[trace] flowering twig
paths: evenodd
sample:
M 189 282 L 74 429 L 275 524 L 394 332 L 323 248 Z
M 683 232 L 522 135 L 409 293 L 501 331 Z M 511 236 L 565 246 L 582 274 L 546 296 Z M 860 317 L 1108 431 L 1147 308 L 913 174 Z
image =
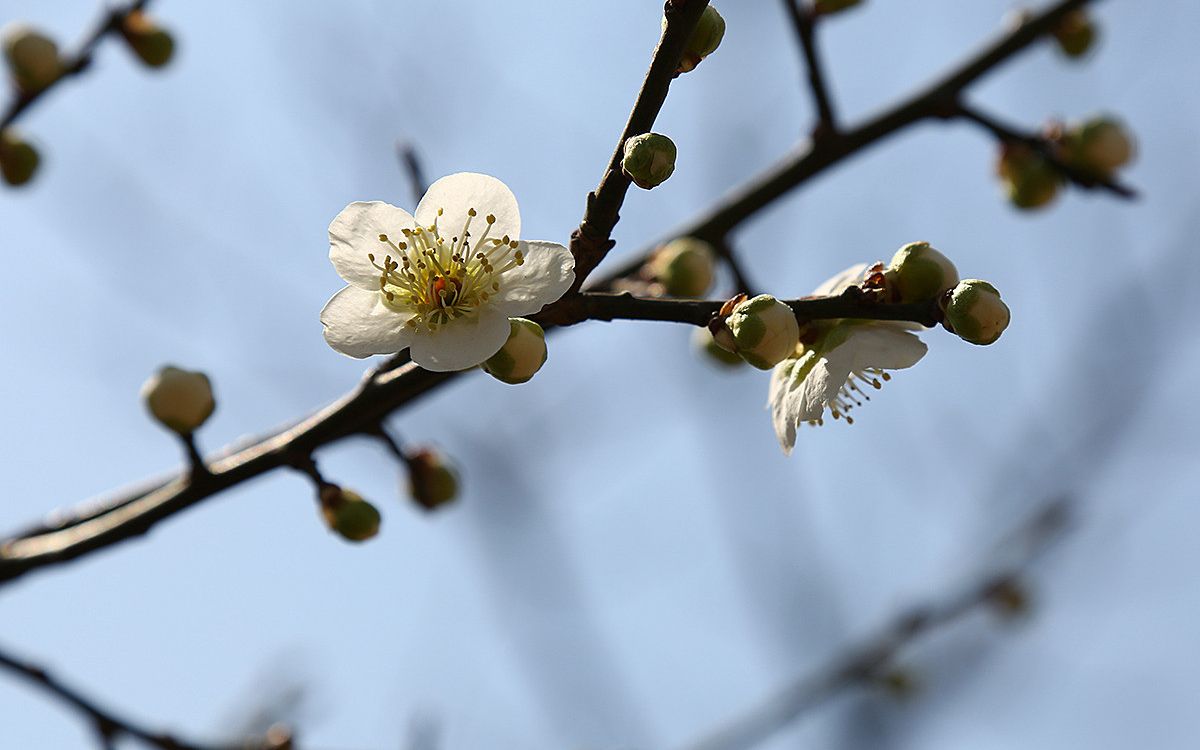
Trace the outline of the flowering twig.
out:
M 815 22 L 817 17 L 809 7 L 801 6 L 801 0 L 781 0 L 791 21 L 803 55 L 808 78 L 809 90 L 818 114 L 818 122 L 812 133 L 814 140 L 820 140 L 823 136 L 837 132 L 837 122 L 822 62 L 817 47 L 815 32 Z
M 1103 189 L 1123 198 L 1130 199 L 1137 197 L 1137 191 L 1109 177 L 1080 169 L 1062 159 L 1054 143 L 1043 137 L 1034 134 L 1022 132 L 1002 122 L 995 117 L 960 101 L 952 110 L 952 116 L 974 123 L 991 133 L 1003 142 L 1028 146 L 1040 155 L 1063 176 L 1078 186 L 1087 189 Z
M 115 741 L 122 736 L 134 738 L 151 747 L 163 750 L 236 750 L 231 746 L 216 746 L 200 745 L 185 741 L 166 733 L 151 730 L 129 719 L 121 717 L 102 707 L 73 688 L 63 683 L 38 666 L 26 663 L 0 651 L 0 668 L 35 685 L 82 715 L 91 725 L 100 748 L 115 748 Z M 246 750 L 245 746 L 239 745 L 237 750 Z
M 457 374 L 431 372 L 413 365 L 403 353 L 372 370 L 356 388 L 333 403 L 293 425 L 246 444 L 234 445 L 208 461 L 210 474 L 190 480 L 183 474 L 118 494 L 82 512 L 70 513 L 64 522 L 50 524 L 0 542 L 0 581 L 12 580 L 29 571 L 67 561 L 145 533 L 158 522 L 245 481 L 288 464 L 288 455 L 309 454 L 315 449 L 362 432 L 396 410 L 453 378 Z M 678 231 L 674 236 L 691 236 L 718 242 L 761 209 L 823 171 L 909 125 L 951 110 L 961 91 L 1053 29 L 1065 15 L 1088 4 L 1089 0 L 1060 0 L 990 44 L 942 78 L 862 124 L 803 147 Z M 592 289 L 604 289 L 639 270 L 649 255 L 649 251 L 592 282 Z M 626 180 L 616 198 L 604 197 L 605 205 L 615 200 L 613 217 L 628 184 Z M 558 305 L 580 304 L 567 295 Z M 662 82 L 654 76 L 664 95 L 669 71 Z M 596 194 L 611 196 L 602 186 Z M 553 304 L 544 314 L 555 315 Z M 603 244 L 607 253 L 607 230 Z
M 14 123 L 24 112 L 53 88 L 69 78 L 84 72 L 91 63 L 94 53 L 100 44 L 107 35 L 119 32 L 124 21 L 129 14 L 143 10 L 151 0 L 134 0 L 123 6 L 108 10 L 95 26 L 86 36 L 79 48 L 74 54 L 64 57 L 62 61 L 62 75 L 52 83 L 38 90 L 16 93 L 0 119 L 0 131 Z
M 885 674 L 905 647 L 934 630 L 959 620 L 985 605 L 1010 606 L 1015 583 L 1028 568 L 1060 538 L 1068 523 L 1070 506 L 1066 499 L 1057 499 L 1042 506 L 997 545 L 997 554 L 1008 563 L 983 570 L 979 578 L 962 589 L 911 608 L 894 619 L 875 636 L 846 651 L 814 674 L 786 686 L 750 711 L 703 739 L 688 746 L 686 750 L 748 750 L 782 729 L 803 714 L 848 688 L 876 680 Z

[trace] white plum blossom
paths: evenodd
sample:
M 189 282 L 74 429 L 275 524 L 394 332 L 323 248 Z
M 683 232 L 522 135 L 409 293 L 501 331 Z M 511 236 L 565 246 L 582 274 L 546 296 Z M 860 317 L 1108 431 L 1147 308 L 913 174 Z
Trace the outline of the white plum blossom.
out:
M 779 442 L 785 454 L 790 454 L 795 444 L 797 427 L 802 423 L 823 424 L 826 408 L 835 419 L 845 418 L 848 423 L 854 422 L 848 413 L 869 398 L 865 388 L 877 389 L 891 376 L 885 371 L 911 367 L 924 356 L 928 347 L 911 332 L 921 326 L 903 322 L 842 319 L 827 321 L 813 321 L 806 326 L 794 356 L 785 359 L 773 368 L 769 391 L 768 406 Z M 869 266 L 862 264 L 848 269 L 827 281 L 814 292 L 815 297 L 835 295 L 864 280 Z
M 412 360 L 429 371 L 451 371 L 467 369 L 487 360 L 505 344 L 510 332 L 509 317 L 530 316 L 561 297 L 574 282 L 574 261 L 568 249 L 557 243 L 519 240 L 520 220 L 516 198 L 503 182 L 486 174 L 460 173 L 438 179 L 428 190 L 413 214 L 383 202 L 354 202 L 341 211 L 329 226 L 330 260 L 347 286 L 332 297 L 320 313 L 325 339 L 334 350 L 355 358 L 410 350 Z

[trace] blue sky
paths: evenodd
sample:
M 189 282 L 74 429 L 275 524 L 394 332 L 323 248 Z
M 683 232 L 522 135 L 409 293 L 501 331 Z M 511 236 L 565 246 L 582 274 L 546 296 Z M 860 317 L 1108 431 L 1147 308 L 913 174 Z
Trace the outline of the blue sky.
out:
M 838 270 L 925 238 L 954 258 L 963 274 L 993 280 L 1013 308 L 1013 324 L 998 345 L 979 349 L 932 330 L 926 360 L 895 378 L 855 423 L 803 432 L 794 456 L 781 456 L 765 412 L 766 375 L 716 372 L 695 359 L 685 330 L 665 324 L 591 323 L 553 337 L 548 366 L 526 387 L 469 376 L 393 418 L 405 439 L 439 444 L 462 464 L 466 491 L 459 505 L 430 518 L 403 501 L 398 468 L 370 441 L 352 440 L 320 454 L 324 472 L 376 501 L 386 515 L 382 535 L 367 546 L 342 545 L 322 528 L 302 476 L 271 474 L 172 519 L 144 538 L 0 589 L 0 645 L 39 660 L 129 715 L 200 738 L 216 738 L 294 683 L 309 690 L 299 718 L 306 742 L 325 749 L 399 747 L 414 720 L 436 720 L 445 748 L 672 747 L 704 734 L 917 600 L 967 577 L 1003 530 L 1042 497 L 1069 491 L 1083 503 L 1078 529 L 1037 569 L 1034 617 L 1016 629 L 979 616 L 906 654 L 924 689 L 905 705 L 854 690 L 763 747 L 1194 747 L 1197 591 L 1195 367 L 1187 262 L 1199 229 L 1194 174 L 1200 163 L 1196 3 L 1098 2 L 1104 43 L 1087 64 L 1066 63 L 1045 44 L 983 80 L 969 100 L 1021 123 L 1115 111 L 1137 131 L 1142 152 L 1127 176 L 1144 194 L 1134 205 L 1071 189 L 1046 213 L 1014 213 L 991 176 L 994 143 L 965 124 L 925 123 L 861 154 L 760 214 L 734 237 L 753 277 L 783 296 L 802 295 Z M 179 59 L 165 72 L 145 73 L 116 44 L 103 48 L 90 75 L 64 85 L 21 122 L 45 153 L 44 168 L 30 189 L 0 194 L 0 244 L 9 278 L 0 370 L 0 524 L 6 529 L 178 464 L 177 446 L 143 414 L 137 388 L 164 361 L 207 370 L 221 404 L 200 438 L 209 450 L 292 419 L 348 390 L 364 368 L 325 346 L 316 313 L 341 283 L 327 261 L 326 224 L 348 201 L 381 199 L 412 208 L 409 188 L 392 155 L 398 137 L 417 143 L 430 177 L 470 169 L 500 176 L 521 200 L 524 237 L 565 241 L 611 152 L 658 35 L 658 3 L 494 4 L 483 2 L 155 3 L 179 37 Z M 729 28 L 721 50 L 676 84 L 656 128 L 679 144 L 678 171 L 662 188 L 630 194 L 615 234 L 618 254 L 637 252 L 791 149 L 812 118 L 795 49 L 777 3 L 720 3 Z M 854 122 L 932 77 L 997 31 L 1010 2 L 929 0 L 870 4 L 821 30 L 842 117 Z M 57 705 L 4 678 L 0 683 L 0 747 L 85 747 L 86 729 Z M 97 11 L 68 0 L 8 0 L 0 20 L 26 19 L 73 41 Z

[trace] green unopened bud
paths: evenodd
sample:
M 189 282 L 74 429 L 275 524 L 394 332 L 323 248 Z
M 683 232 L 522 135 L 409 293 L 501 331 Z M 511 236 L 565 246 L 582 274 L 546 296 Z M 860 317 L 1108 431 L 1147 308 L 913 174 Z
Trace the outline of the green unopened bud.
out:
M 959 282 L 956 266 L 945 256 L 926 242 L 916 242 L 905 245 L 896 252 L 886 273 L 889 284 L 895 289 L 901 302 L 916 302 L 935 299 Z
M 1132 137 L 1118 120 L 1108 117 L 1095 117 L 1069 130 L 1064 137 L 1069 161 L 1075 166 L 1087 171 L 1106 176 L 1130 162 L 1135 154 L 1135 145 Z
M 64 71 L 56 43 L 50 37 L 27 25 L 19 23 L 9 23 L 0 33 L 5 57 L 14 81 L 20 90 L 25 93 L 34 93 L 45 88 L 61 77 Z
M 763 294 L 737 304 L 727 318 L 726 325 L 732 335 L 738 353 L 746 362 L 759 369 L 770 369 L 794 352 L 799 342 L 799 326 L 792 309 L 772 296 Z
M 696 348 L 708 361 L 726 368 L 741 365 L 744 361 L 741 357 L 718 344 L 707 328 L 697 328 L 692 335 L 693 344 Z
M 153 68 L 163 67 L 169 62 L 173 55 L 175 45 L 173 36 L 142 11 L 133 11 L 126 15 L 120 27 L 121 33 L 129 47 L 144 64 Z
M 538 372 L 547 359 L 547 350 L 543 329 L 536 323 L 524 318 L 510 318 L 510 332 L 508 340 L 495 354 L 483 363 L 483 370 L 500 381 L 510 384 L 519 384 L 527 382 Z
M 647 270 L 651 277 L 662 284 L 667 294 L 676 297 L 702 297 L 712 286 L 715 274 L 716 254 L 709 243 L 689 236 L 670 241 L 658 249 L 648 263 Z
M 0 171 L 6 183 L 13 186 L 23 185 L 33 177 L 40 163 L 40 155 L 32 145 L 21 138 L 14 129 L 8 128 L 0 132 Z
M 201 426 L 211 415 L 216 407 L 210 380 L 205 373 L 188 371 L 172 366 L 164 366 L 142 385 L 141 395 L 152 416 L 169 429 L 181 435 L 189 435 Z
M 999 291 L 988 282 L 976 279 L 968 279 L 960 282 L 945 298 L 945 327 L 967 342 L 980 345 L 987 345 L 995 342 L 1010 323 L 1010 310 L 1002 300 Z
M 624 172 L 635 184 L 644 189 L 652 189 L 667 180 L 674 171 L 677 152 L 675 144 L 667 136 L 656 133 L 646 133 L 629 138 L 625 143 L 622 167 Z
M 862 0 L 814 0 L 813 8 L 815 13 L 823 15 L 832 14 L 846 10 L 861 4 Z
M 359 542 L 369 539 L 377 535 L 381 524 L 381 515 L 375 507 L 355 492 L 332 484 L 325 484 L 319 494 L 322 515 L 329 529 L 348 541 Z
M 1069 58 L 1079 58 L 1083 56 L 1093 47 L 1098 31 L 1086 12 L 1082 10 L 1076 10 L 1065 15 L 1053 33 L 1061 52 Z
M 686 44 L 684 52 L 676 72 L 685 73 L 694 70 L 699 63 L 718 48 L 723 38 L 726 28 L 725 20 L 711 4 L 706 6 L 696 26 Z M 662 22 L 664 30 L 667 23 L 665 17 Z
M 1041 155 L 1028 146 L 1021 144 L 1003 144 L 997 166 L 997 172 L 1013 205 L 1022 209 L 1034 209 L 1047 205 L 1056 197 L 1062 181 L 1062 177 L 1056 168 Z
M 410 495 L 418 505 L 429 512 L 454 500 L 458 494 L 459 482 L 457 473 L 442 453 L 432 448 L 423 448 L 407 454 L 406 459 L 409 471 Z

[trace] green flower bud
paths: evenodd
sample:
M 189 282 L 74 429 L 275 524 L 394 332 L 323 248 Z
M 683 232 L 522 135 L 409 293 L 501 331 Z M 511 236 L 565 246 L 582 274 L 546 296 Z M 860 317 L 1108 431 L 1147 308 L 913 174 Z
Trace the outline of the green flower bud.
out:
M 1130 162 L 1135 154 L 1135 146 L 1132 137 L 1118 120 L 1107 117 L 1095 117 L 1069 130 L 1064 136 L 1068 160 L 1075 166 L 1083 170 L 1106 176 L 1111 174 L 1118 168 Z
M 945 327 L 967 342 L 980 345 L 994 344 L 1010 323 L 1010 311 L 995 287 L 988 282 L 976 279 L 962 280 L 949 294 L 945 302 Z
M 654 133 L 645 133 L 628 139 L 625 143 L 622 164 L 623 171 L 635 184 L 644 189 L 651 189 L 663 183 L 674 172 L 677 153 L 676 145 L 665 135 Z
M 169 429 L 181 435 L 190 435 L 211 416 L 216 406 L 209 377 L 201 372 L 192 372 L 172 366 L 164 366 L 142 385 L 141 396 L 152 416 Z
M 355 492 L 328 483 L 320 491 L 320 502 L 322 515 L 328 527 L 347 541 L 362 542 L 377 535 L 381 524 L 381 515 L 375 507 Z
M 896 291 L 901 302 L 917 302 L 936 298 L 959 282 L 959 277 L 955 265 L 945 256 L 926 242 L 914 242 L 906 245 L 896 252 L 886 273 L 889 282 Z
M 997 164 L 997 172 L 1013 205 L 1021 209 L 1036 209 L 1049 204 L 1056 196 L 1062 182 L 1062 178 L 1057 169 L 1033 149 L 1023 144 L 1004 144 L 1001 149 L 1001 154 Z
M 711 288 L 715 275 L 716 253 L 708 243 L 695 238 L 685 237 L 670 241 L 658 249 L 647 265 L 649 275 L 662 284 L 667 294 L 676 297 L 694 298 L 701 297 Z
M 799 327 L 793 311 L 789 306 L 770 295 L 763 294 L 737 304 L 726 320 L 726 324 L 733 337 L 737 352 L 746 362 L 759 369 L 768 370 L 794 352 L 799 342 Z
M 547 350 L 543 329 L 535 322 L 522 318 L 510 318 L 510 331 L 509 338 L 499 351 L 482 364 L 484 371 L 501 381 L 510 384 L 519 384 L 527 382 L 538 372 L 547 359 Z
M 1064 55 L 1070 58 L 1079 58 L 1083 56 L 1093 47 L 1098 31 L 1086 12 L 1082 10 L 1076 10 L 1064 16 L 1059 25 L 1053 32 L 1059 48 Z
M 25 93 L 34 93 L 45 88 L 61 77 L 64 71 L 56 43 L 50 37 L 27 25 L 19 23 L 9 23 L 0 33 L 4 54 L 12 76 L 18 88 Z
M 821 15 L 832 14 L 846 10 L 861 4 L 862 0 L 814 0 L 814 12 Z
M 418 505 L 426 510 L 431 511 L 454 500 L 458 494 L 459 484 L 457 473 L 441 453 L 431 448 L 423 448 L 407 454 L 406 459 L 409 471 L 410 495 Z
M 0 132 L 0 173 L 8 184 L 14 186 L 23 185 L 33 177 L 40 163 L 40 156 L 36 149 L 29 143 L 20 138 L 14 129 L 8 128 Z
M 692 335 L 693 346 L 709 361 L 720 366 L 727 368 L 741 365 L 744 361 L 739 355 L 726 349 L 720 345 L 706 328 L 697 328 Z
M 122 35 L 132 51 L 146 65 L 153 68 L 163 67 L 169 62 L 173 55 L 175 44 L 172 35 L 160 26 L 146 14 L 140 11 L 133 11 L 125 16 L 120 29 Z
M 696 26 L 686 44 L 677 72 L 682 73 L 690 72 L 705 58 L 718 48 L 723 38 L 726 28 L 726 24 L 723 18 L 711 4 L 706 6 Z M 665 17 L 662 22 L 664 30 L 666 26 Z

